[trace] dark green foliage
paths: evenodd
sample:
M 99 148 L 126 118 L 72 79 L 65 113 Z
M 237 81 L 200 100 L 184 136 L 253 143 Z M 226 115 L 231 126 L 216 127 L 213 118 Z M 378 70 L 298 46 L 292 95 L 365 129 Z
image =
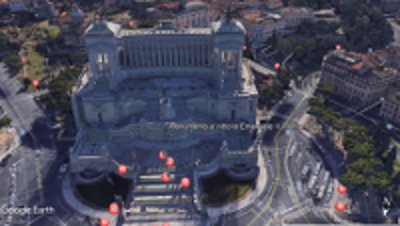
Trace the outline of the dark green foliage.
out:
M 383 191 L 388 189 L 390 184 L 390 179 L 389 175 L 392 169 L 388 169 L 383 152 L 387 149 L 389 141 L 386 139 L 389 137 L 383 129 L 369 130 L 365 127 L 353 119 L 345 118 L 339 113 L 334 111 L 328 107 L 323 99 L 328 99 L 334 88 L 328 84 L 321 84 L 317 90 L 320 97 L 314 97 L 309 100 L 310 108 L 309 113 L 315 116 L 322 125 L 328 126 L 343 133 L 343 145 L 348 154 L 348 158 L 346 164 L 345 172 L 340 178 L 343 183 L 353 189 L 359 189 L 367 187 L 375 187 Z M 382 139 L 383 135 L 387 137 Z
M 49 89 L 49 93 L 41 97 L 41 99 L 46 105 L 49 110 L 61 112 L 71 112 L 71 103 L 70 98 L 71 90 L 77 79 L 80 73 L 80 69 L 67 69 L 60 72 L 60 73 L 56 78 L 49 82 L 48 89 Z
M 7 66 L 9 70 L 10 74 L 14 76 L 15 75 L 21 70 L 23 65 L 22 65 L 20 57 L 17 53 L 7 53 L 4 57 L 4 62 Z
M 0 128 L 1 128 L 5 127 L 10 126 L 12 120 L 8 117 L 6 116 L 2 117 L 0 119 Z

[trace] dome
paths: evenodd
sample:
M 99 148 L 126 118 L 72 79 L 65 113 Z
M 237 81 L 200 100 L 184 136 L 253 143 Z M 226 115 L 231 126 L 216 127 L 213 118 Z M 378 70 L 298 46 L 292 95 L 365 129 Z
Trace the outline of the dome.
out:
M 199 1 L 195 1 L 191 2 L 188 2 L 185 6 L 185 10 L 190 11 L 194 11 L 204 9 L 210 8 L 208 7 L 210 6 L 206 3 Z

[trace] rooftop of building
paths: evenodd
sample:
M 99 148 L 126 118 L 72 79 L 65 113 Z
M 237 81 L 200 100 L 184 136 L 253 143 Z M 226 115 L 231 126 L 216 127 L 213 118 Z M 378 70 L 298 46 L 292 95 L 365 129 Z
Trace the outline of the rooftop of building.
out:
M 149 77 L 145 80 L 138 80 L 135 77 L 127 78 L 120 83 L 118 90 L 120 94 L 127 93 L 138 95 L 131 90 L 135 90 L 140 94 L 149 95 L 144 92 L 152 92 L 156 93 L 161 90 L 174 90 L 178 93 L 188 91 L 192 94 L 197 91 L 206 92 L 218 90 L 217 84 L 210 84 L 209 79 L 204 76 L 204 79 L 188 77 L 174 77 L 170 78 L 166 77 L 165 78 Z M 82 73 L 82 74 L 78 80 L 78 83 L 74 92 L 78 92 L 82 95 L 94 97 L 108 97 L 113 95 L 109 88 L 108 79 L 104 76 L 99 78 L 92 76 L 90 72 L 85 68 Z M 238 96 L 243 95 L 257 95 L 257 90 L 255 84 L 254 76 L 247 62 L 248 61 L 243 61 L 242 68 L 242 73 L 241 77 L 242 85 L 240 89 L 236 91 Z
M 202 35 L 209 35 L 213 33 L 213 31 L 217 33 L 235 33 L 239 32 L 244 34 L 246 31 L 243 25 L 238 21 L 233 19 L 231 20 L 222 20 L 212 23 L 211 27 L 207 28 L 180 28 L 173 26 L 172 22 L 168 23 L 164 22 L 159 24 L 160 26 L 153 28 L 131 29 L 122 29 L 121 25 L 106 20 L 101 18 L 96 18 L 92 24 L 86 29 L 85 34 L 94 35 L 113 35 L 117 37 L 133 36 L 140 35 Z
M 194 11 L 206 9 L 210 8 L 210 5 L 204 2 L 200 1 L 191 1 L 187 3 L 186 3 L 184 7 L 186 11 Z
M 303 13 L 312 13 L 312 10 L 308 8 L 304 7 L 298 7 L 288 6 L 290 7 L 285 7 L 281 9 L 280 13 L 283 15 L 284 14 Z
M 364 54 L 348 51 L 342 49 L 333 51 L 328 54 L 327 62 L 328 61 L 342 67 L 359 75 L 383 77 L 389 75 L 399 74 L 400 68 L 400 47 L 390 47 L 388 48 L 382 49 Z
M 400 81 L 395 83 L 389 88 L 389 89 L 387 94 L 385 98 L 385 100 L 389 102 L 398 106 L 400 106 Z
M 242 18 L 245 22 L 256 23 L 262 18 L 263 14 L 263 12 L 259 10 L 255 10 L 253 9 L 251 10 L 245 10 L 241 12 L 240 13 L 240 14 Z

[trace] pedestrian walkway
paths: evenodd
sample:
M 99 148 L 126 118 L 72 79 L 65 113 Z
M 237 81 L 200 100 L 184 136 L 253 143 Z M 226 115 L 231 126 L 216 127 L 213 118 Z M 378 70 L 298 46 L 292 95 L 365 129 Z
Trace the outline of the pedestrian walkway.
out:
M 257 178 L 257 183 L 256 189 L 251 191 L 251 193 L 244 198 L 243 199 L 232 202 L 221 207 L 208 207 L 207 210 L 208 215 L 212 218 L 216 219 L 222 215 L 231 213 L 236 212 L 246 207 L 255 203 L 262 193 L 266 188 L 268 178 L 267 169 L 265 165 L 265 161 L 261 150 L 258 151 L 259 154 L 258 159 L 258 165 L 260 168 L 260 173 Z
M 276 76 L 277 72 L 267 67 L 249 59 L 244 59 L 248 64 L 251 68 L 252 69 L 263 75 L 267 76 L 272 75 L 272 76 Z

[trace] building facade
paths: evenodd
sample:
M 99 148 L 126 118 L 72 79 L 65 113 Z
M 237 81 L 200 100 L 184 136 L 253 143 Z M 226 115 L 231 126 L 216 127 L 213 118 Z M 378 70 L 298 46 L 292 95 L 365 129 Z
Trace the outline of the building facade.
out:
M 315 18 L 312 10 L 307 8 L 301 7 L 286 7 L 281 9 L 279 13 L 265 13 L 261 10 L 255 9 L 246 10 L 241 12 L 242 20 L 249 34 L 249 40 L 256 46 L 264 42 L 275 34 L 276 35 L 285 35 L 290 33 L 294 31 L 297 26 L 306 21 L 311 21 Z
M 85 32 L 86 45 L 89 58 L 88 67 L 79 79 L 76 92 L 73 97 L 74 116 L 79 130 L 74 148 L 71 152 L 71 173 L 98 172 L 110 172 L 116 170 L 115 163 L 120 163 L 135 168 L 135 173 L 144 167 L 158 164 L 151 157 L 141 160 L 149 153 L 158 150 L 185 151 L 193 153 L 197 156 L 196 163 L 197 170 L 223 169 L 233 176 L 244 179 L 254 178 L 258 175 L 257 159 L 258 147 L 254 140 L 254 128 L 243 126 L 256 124 L 257 91 L 252 73 L 242 59 L 242 50 L 245 40 L 245 30 L 240 22 L 228 18 L 214 23 L 208 28 L 179 29 L 168 23 L 163 24 L 158 28 L 127 30 L 122 29 L 120 25 L 97 19 Z M 189 165 L 195 161 L 189 154 L 178 156 Z M 231 125 L 243 125 L 238 128 Z
M 217 20 L 220 17 L 219 12 L 208 4 L 200 1 L 193 1 L 185 4 L 185 9 L 177 15 L 174 21 L 177 26 L 181 28 L 203 28 L 210 27 L 212 22 Z
M 58 23 L 61 30 L 61 34 L 64 39 L 66 45 L 73 46 L 82 46 L 83 44 L 83 33 L 85 30 L 85 23 L 84 25 L 85 17 L 84 12 L 77 6 L 79 5 L 74 4 L 68 12 L 63 12 L 60 16 Z
M 322 66 L 322 75 L 321 82 L 332 84 L 336 87 L 336 94 L 350 102 L 360 106 L 364 106 L 375 103 L 384 97 L 390 85 L 399 80 L 398 64 L 394 61 L 396 60 L 397 50 L 393 49 L 384 49 L 371 53 L 363 54 L 347 51 L 342 49 L 338 49 L 327 54 L 324 58 Z
M 395 84 L 391 86 L 386 96 L 380 109 L 380 116 L 381 116 L 385 119 L 396 124 L 396 125 L 400 125 L 400 83 L 395 83 Z

